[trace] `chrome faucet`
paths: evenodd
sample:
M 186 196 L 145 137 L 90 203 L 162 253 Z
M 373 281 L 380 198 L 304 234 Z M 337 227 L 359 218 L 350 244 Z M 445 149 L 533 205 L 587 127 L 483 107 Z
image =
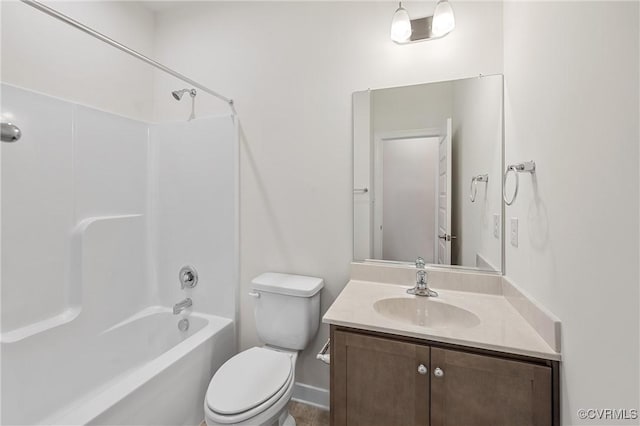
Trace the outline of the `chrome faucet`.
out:
M 173 306 L 173 314 L 175 315 L 179 314 L 186 309 L 192 306 L 192 300 L 191 298 L 187 298 L 177 303 Z
M 415 287 L 407 290 L 407 294 L 412 294 L 417 296 L 430 297 L 437 297 L 438 293 L 435 291 L 428 288 L 427 277 L 427 272 L 424 268 L 425 266 L 425 262 L 423 258 L 419 257 L 416 261 L 416 267 L 418 270 L 416 274 L 416 283 Z

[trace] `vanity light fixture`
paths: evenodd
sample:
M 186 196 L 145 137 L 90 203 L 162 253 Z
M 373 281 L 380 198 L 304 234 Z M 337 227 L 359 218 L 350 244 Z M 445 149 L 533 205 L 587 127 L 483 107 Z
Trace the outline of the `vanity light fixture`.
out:
M 390 36 L 393 41 L 397 43 L 404 43 L 409 41 L 412 31 L 410 18 L 408 12 L 402 7 L 402 3 L 400 2 L 398 7 L 395 12 L 392 19 L 391 27 Z
M 439 0 L 436 6 L 433 17 L 432 26 L 432 34 L 436 37 L 441 37 L 449 33 L 455 28 L 455 16 L 451 5 L 448 0 Z
M 421 18 L 410 19 L 408 12 L 400 3 L 393 16 L 392 20 L 390 36 L 392 41 L 398 44 L 405 44 L 418 41 L 438 39 L 445 36 L 455 28 L 455 16 L 451 5 L 448 0 L 439 0 L 434 11 L 434 15 Z

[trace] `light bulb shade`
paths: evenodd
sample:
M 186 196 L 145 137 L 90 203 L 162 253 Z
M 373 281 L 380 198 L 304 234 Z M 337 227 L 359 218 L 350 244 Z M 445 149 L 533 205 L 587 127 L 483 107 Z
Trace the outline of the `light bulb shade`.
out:
M 410 19 L 408 12 L 404 8 L 400 6 L 395 12 L 392 19 L 390 35 L 391 40 L 395 42 L 400 43 L 408 41 L 410 37 L 412 32 Z
M 455 19 L 453 10 L 448 0 L 440 0 L 437 4 L 434 12 L 432 24 L 432 34 L 437 37 L 443 36 L 452 31 L 455 27 Z

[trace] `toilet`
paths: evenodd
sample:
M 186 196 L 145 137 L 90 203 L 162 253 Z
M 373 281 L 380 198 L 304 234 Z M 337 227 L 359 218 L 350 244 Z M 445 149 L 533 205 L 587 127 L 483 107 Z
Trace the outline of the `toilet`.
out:
M 205 418 L 207 426 L 222 425 L 262 425 L 295 426 L 295 421 L 286 408 L 292 394 L 295 381 L 295 368 L 298 352 L 305 348 L 318 329 L 320 316 L 320 292 L 324 283 L 322 278 L 269 272 L 254 278 L 250 294 L 255 300 L 254 314 L 258 336 L 266 345 L 248 349 L 234 356 L 221 366 L 210 381 L 204 401 Z

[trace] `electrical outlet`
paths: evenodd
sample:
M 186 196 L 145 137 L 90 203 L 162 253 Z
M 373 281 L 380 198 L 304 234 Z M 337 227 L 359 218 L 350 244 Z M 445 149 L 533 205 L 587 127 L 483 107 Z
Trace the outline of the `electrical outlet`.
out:
M 517 247 L 518 247 L 518 219 L 514 217 L 513 216 L 510 220 L 510 241 L 512 246 Z
M 500 237 L 500 215 L 498 214 L 494 214 L 493 217 L 493 234 L 494 238 L 499 239 Z

